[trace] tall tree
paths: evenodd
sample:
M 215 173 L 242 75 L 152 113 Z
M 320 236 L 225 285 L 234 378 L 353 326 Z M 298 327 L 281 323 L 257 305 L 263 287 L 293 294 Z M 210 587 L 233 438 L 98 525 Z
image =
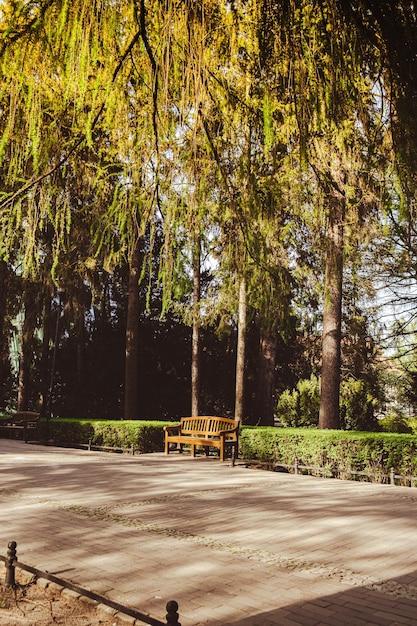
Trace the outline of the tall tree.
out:
M 235 400 L 235 419 L 241 422 L 245 421 L 244 420 L 245 378 L 246 352 L 247 315 L 247 305 L 246 282 L 245 277 L 241 275 L 239 283 L 238 318 L 238 323 L 237 328 L 238 332 L 237 339 L 236 377 Z
M 8 397 L 7 383 L 10 378 L 9 340 L 10 331 L 9 326 L 9 304 L 11 296 L 9 288 L 11 269 L 9 265 L 4 260 L 0 260 L 0 407 L 4 409 L 7 405 Z
M 340 428 L 339 410 L 341 355 L 341 335 L 342 313 L 343 283 L 343 261 L 344 241 L 345 201 L 344 180 L 341 185 L 331 186 L 325 191 L 328 205 L 328 221 L 326 241 L 326 251 L 324 295 L 322 346 L 321 393 L 319 419 L 319 428 Z
M 124 411 L 124 419 L 138 419 L 138 404 L 139 400 L 138 393 L 138 342 L 139 320 L 139 282 L 141 267 L 140 242 L 139 238 L 134 247 L 132 255 L 129 264 L 128 300 L 126 326 L 126 348 L 125 371 L 125 388 Z
M 36 295 L 38 290 L 36 285 L 25 279 L 23 289 L 23 298 L 22 302 L 24 313 L 20 337 L 19 371 L 18 382 L 18 388 L 17 409 L 20 411 L 26 411 L 30 409 L 31 395 L 31 368 L 33 364 L 34 344 L 34 334 L 37 323 L 37 300 Z
M 193 247 L 192 251 L 193 263 L 193 300 L 192 347 L 191 380 L 191 415 L 196 416 L 200 415 L 200 370 L 201 360 L 200 355 L 201 351 L 200 332 L 201 321 L 200 316 L 201 274 L 201 244 L 199 236 L 193 238 Z
M 350 30 L 338 2 L 329 2 L 323 5 L 305 1 L 291 16 L 292 27 L 288 33 L 290 49 L 294 59 L 292 77 L 294 88 L 294 104 L 299 127 L 301 154 L 307 172 L 315 175 L 310 181 L 313 200 L 327 224 L 324 249 L 325 267 L 325 282 L 323 298 L 322 387 L 319 425 L 324 428 L 339 428 L 340 361 L 343 281 L 343 259 L 346 254 L 344 235 L 346 220 L 357 227 L 357 239 L 365 219 L 371 220 L 378 201 L 373 180 L 378 172 L 378 143 L 385 132 L 381 120 L 384 112 L 376 109 L 373 90 L 377 74 L 376 65 L 377 53 L 369 46 L 367 55 L 359 53 L 355 31 Z

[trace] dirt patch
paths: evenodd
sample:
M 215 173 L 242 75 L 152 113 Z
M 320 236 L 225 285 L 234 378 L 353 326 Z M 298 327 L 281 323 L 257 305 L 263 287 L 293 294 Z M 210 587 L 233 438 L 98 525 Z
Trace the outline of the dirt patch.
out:
M 12 589 L 0 584 L 0 626 L 48 626 L 52 625 L 73 626 L 115 626 L 140 623 L 127 616 L 122 616 L 108 606 L 98 604 L 85 596 L 81 596 L 67 589 L 61 589 L 53 583 L 49 584 L 45 581 L 38 582 L 23 572 L 19 572 L 19 578 L 16 582 L 16 588 Z

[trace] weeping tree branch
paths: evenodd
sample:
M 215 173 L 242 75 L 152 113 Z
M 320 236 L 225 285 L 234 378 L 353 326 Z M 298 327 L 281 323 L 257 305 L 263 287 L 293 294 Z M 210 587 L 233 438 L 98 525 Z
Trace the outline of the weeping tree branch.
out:
M 27 34 L 38 23 L 40 19 L 46 12 L 57 0 L 49 0 L 40 6 L 39 13 L 34 16 L 24 27 L 19 30 L 11 30 L 10 33 L 2 33 L 3 37 L 3 43 L 0 49 L 0 58 L 2 57 L 8 47 L 12 44 L 16 42 Z
M 137 14 L 137 6 L 135 5 L 136 18 L 140 26 L 140 32 L 145 49 L 151 64 L 153 79 L 152 100 L 153 104 L 152 115 L 152 122 L 155 141 L 155 146 L 157 154 L 159 154 L 159 139 L 157 119 L 158 117 L 158 93 L 159 89 L 158 72 L 158 67 L 151 47 L 149 41 L 146 25 L 146 15 L 145 0 L 140 0 L 139 9 L 139 14 Z
M 53 165 L 46 171 L 26 183 L 16 191 L 0 201 L 0 210 L 4 209 L 8 206 L 12 204 L 33 187 L 47 178 L 62 167 L 68 160 L 80 147 L 86 141 L 86 135 L 83 134 L 75 143 L 73 147 L 66 153 Z M 114 84 L 126 60 L 131 53 L 142 34 L 140 29 L 134 36 L 120 59 L 113 72 L 110 84 Z M 101 104 L 91 124 L 91 130 L 93 130 L 99 121 L 106 105 L 106 99 Z

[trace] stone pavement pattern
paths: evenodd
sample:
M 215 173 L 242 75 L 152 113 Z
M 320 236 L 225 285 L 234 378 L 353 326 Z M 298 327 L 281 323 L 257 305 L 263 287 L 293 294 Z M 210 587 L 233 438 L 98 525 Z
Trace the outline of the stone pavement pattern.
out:
M 8 541 L 17 541 L 19 560 L 163 620 L 167 600 L 174 599 L 179 603 L 181 626 L 262 626 L 417 625 L 417 558 L 416 533 L 417 489 L 357 483 L 261 471 L 219 462 L 216 458 L 155 454 L 136 456 L 53 448 L 0 439 L 0 554 L 6 555 Z

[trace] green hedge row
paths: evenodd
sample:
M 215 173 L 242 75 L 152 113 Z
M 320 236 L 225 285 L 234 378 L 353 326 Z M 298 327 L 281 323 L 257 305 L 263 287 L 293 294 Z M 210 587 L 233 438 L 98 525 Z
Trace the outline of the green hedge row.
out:
M 300 467 L 304 466 L 325 468 L 328 474 L 345 478 L 353 477 L 350 472 L 363 472 L 372 475 L 374 479 L 383 481 L 393 467 L 396 475 L 417 477 L 417 435 L 407 434 L 379 433 L 288 428 L 258 427 L 243 426 L 240 438 L 240 458 L 244 460 L 256 460 L 284 466 L 293 466 L 296 460 Z M 135 450 L 140 453 L 161 452 L 164 448 L 164 434 L 163 427 L 168 422 L 156 421 L 99 421 L 60 419 L 53 418 L 47 425 L 45 420 L 41 420 L 36 439 L 43 441 L 48 440 L 58 445 L 90 444 L 104 447 L 127 448 L 134 446 Z
M 107 447 L 124 448 L 129 448 L 133 446 L 138 453 L 150 453 L 164 450 L 164 434 L 163 427 L 167 422 L 130 420 L 122 421 L 118 420 L 110 421 L 98 421 L 59 419 L 54 418 L 47 424 L 46 420 L 41 420 L 36 439 L 42 441 L 47 439 L 58 445 L 86 444 L 90 441 L 92 445 Z
M 330 430 L 244 427 L 240 439 L 241 458 L 264 461 L 285 465 L 294 465 L 296 460 L 301 465 L 326 468 L 329 475 L 338 475 L 349 478 L 349 471 L 366 472 L 382 479 L 393 467 L 395 474 L 403 476 L 417 476 L 417 436 L 406 434 L 376 433 Z

